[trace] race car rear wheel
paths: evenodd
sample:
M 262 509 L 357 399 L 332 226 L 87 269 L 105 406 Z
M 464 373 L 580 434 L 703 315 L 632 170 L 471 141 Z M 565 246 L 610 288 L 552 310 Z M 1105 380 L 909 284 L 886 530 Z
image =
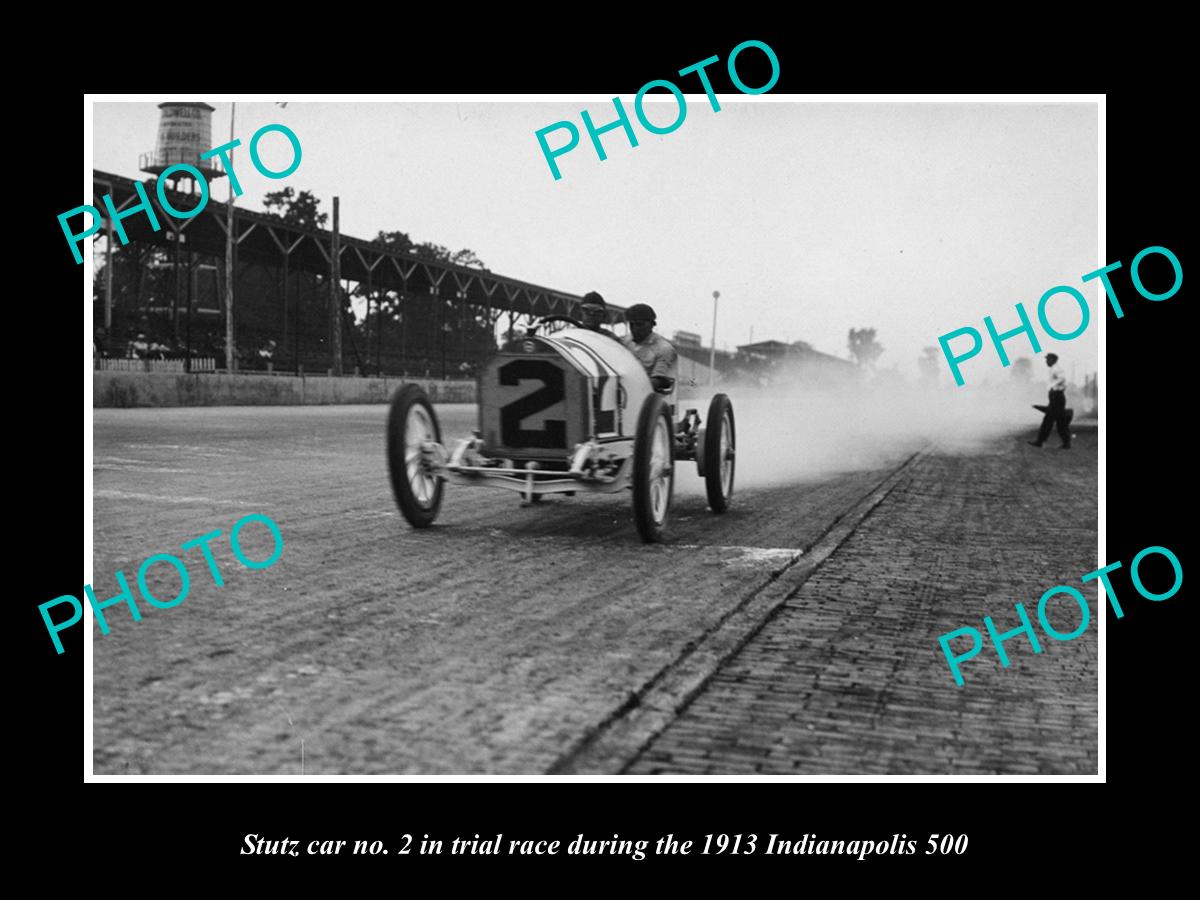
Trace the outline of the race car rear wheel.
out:
M 633 457 L 633 485 L 635 520 L 643 541 L 649 543 L 661 541 L 666 527 L 672 498 L 674 474 L 673 457 L 674 436 L 673 423 L 668 405 L 660 394 L 650 394 L 644 402 L 639 415 Z
M 702 449 L 704 456 L 704 471 L 709 505 L 714 513 L 722 513 L 728 508 L 733 492 L 736 451 L 734 417 L 731 402 L 726 394 L 716 394 L 711 401 L 706 422 L 705 445 Z
M 426 394 L 418 385 L 408 384 L 398 389 L 393 398 L 389 415 L 387 437 L 387 451 L 391 481 L 396 500 L 405 518 L 413 528 L 425 528 L 432 524 L 440 509 L 444 484 L 442 480 L 429 471 L 425 443 L 441 443 L 440 430 L 436 416 Z

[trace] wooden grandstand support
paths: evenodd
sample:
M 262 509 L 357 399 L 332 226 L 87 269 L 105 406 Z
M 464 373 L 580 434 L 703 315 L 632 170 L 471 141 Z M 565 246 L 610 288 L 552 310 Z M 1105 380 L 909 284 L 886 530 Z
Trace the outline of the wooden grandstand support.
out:
M 282 295 L 283 317 L 283 329 L 282 340 L 278 343 L 286 352 L 288 321 L 287 317 L 288 291 L 290 280 L 290 259 L 293 252 L 304 240 L 307 235 L 302 234 L 289 244 L 280 239 L 271 225 L 264 225 L 264 229 L 281 253 L 283 260 L 283 291 Z M 300 375 L 300 304 L 299 285 L 297 284 L 292 328 L 294 333 L 293 342 L 293 364 L 295 374 Z
M 195 263 L 196 255 L 190 249 L 187 253 L 187 307 L 185 346 L 186 350 L 185 365 L 185 372 L 190 374 L 192 370 L 193 341 L 192 328 L 193 306 L 195 290 L 196 267 Z
M 372 298 L 374 298 L 376 310 L 375 326 L 376 332 L 381 332 L 382 326 L 379 315 L 379 298 L 373 287 L 374 270 L 385 260 L 383 255 L 377 255 L 372 262 L 368 263 L 361 250 L 357 246 L 353 248 L 355 254 L 366 271 L 367 279 L 366 301 L 367 305 L 364 323 L 364 336 L 365 344 L 364 351 L 366 364 L 370 362 L 371 314 L 371 308 Z M 379 342 L 377 337 L 376 371 L 379 371 Z
M 407 316 L 407 305 L 408 281 L 417 269 L 418 261 L 410 258 L 407 265 L 403 265 L 397 255 L 388 255 L 400 279 L 401 286 L 399 291 L 400 311 L 400 343 L 401 375 L 407 375 L 407 339 L 409 322 Z
M 112 308 L 113 304 L 112 293 L 113 288 L 112 269 L 113 245 L 113 230 L 112 219 L 106 216 L 105 282 L 105 297 L 104 326 L 106 335 L 110 335 L 112 326 Z
M 239 245 L 254 232 L 259 222 L 251 222 L 239 235 L 237 221 L 231 199 L 228 208 L 227 220 L 216 215 L 212 218 L 226 236 L 225 265 L 224 315 L 225 321 L 226 369 L 229 373 L 237 370 L 235 322 L 235 300 L 237 277 L 237 252 Z M 189 219 L 188 224 L 200 218 Z
M 386 292 L 379 288 L 376 295 L 376 364 L 375 368 L 377 374 L 383 375 L 382 362 L 382 337 L 384 328 L 382 308 L 382 297 Z
M 458 310 L 458 323 L 460 339 L 460 367 L 467 359 L 467 317 L 468 289 L 476 280 L 474 275 L 463 275 L 456 271 L 452 274 L 457 287 L 456 295 Z M 459 372 L 462 369 L 455 367 Z
M 495 333 L 495 323 L 499 317 L 499 313 L 493 320 L 492 309 L 492 299 L 495 291 L 499 285 L 493 281 L 490 286 L 483 284 L 487 299 L 486 311 L 485 316 L 488 324 L 489 332 L 494 339 Z
M 180 266 L 182 247 L 182 231 L 172 218 L 169 222 L 174 239 L 173 262 L 174 288 L 172 292 L 171 316 L 173 333 L 176 343 L 179 339 L 179 311 L 181 288 L 181 275 Z
M 339 221 L 340 199 L 336 194 L 333 199 L 332 219 L 333 223 L 331 246 L 330 316 L 330 343 L 332 362 L 331 369 L 334 376 L 341 376 L 343 372 L 342 349 L 342 327 L 341 262 L 340 225 Z

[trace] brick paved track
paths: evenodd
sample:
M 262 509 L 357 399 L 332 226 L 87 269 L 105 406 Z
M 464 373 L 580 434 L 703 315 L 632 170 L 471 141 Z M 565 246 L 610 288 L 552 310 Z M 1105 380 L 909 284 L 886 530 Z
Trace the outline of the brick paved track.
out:
M 95 586 L 101 599 L 116 594 L 115 569 L 134 576 L 140 562 L 154 552 L 179 552 L 179 543 L 257 511 L 271 516 L 281 527 L 286 546 L 278 565 L 259 572 L 237 566 L 224 537 L 213 546 L 226 586 L 214 587 L 196 550 L 185 555 L 192 572 L 192 593 L 176 609 L 156 610 L 143 603 L 144 621 L 133 623 L 124 607 L 113 607 L 107 638 L 94 627 L 94 762 L 97 773 L 307 774 L 312 773 L 534 773 L 547 771 L 579 740 L 626 705 L 701 636 L 753 596 L 888 473 L 887 467 L 816 477 L 740 482 L 735 504 L 725 516 L 711 515 L 693 466 L 680 466 L 668 542 L 648 547 L 637 538 L 629 495 L 556 498 L 523 510 L 515 494 L 450 486 L 436 527 L 420 532 L 410 529 L 395 510 L 384 462 L 385 406 L 95 410 Z M 446 435 L 467 434 L 475 421 L 472 407 L 441 408 Z M 746 442 L 739 449 L 739 471 L 780 452 L 777 444 Z M 151 571 L 150 586 L 162 598 L 174 597 L 179 583 L 168 566 Z M 247 554 L 259 560 L 271 551 L 265 532 L 246 529 Z M 916 449 L 894 441 L 893 467 Z
M 630 773 L 1096 773 L 1097 769 L 1097 628 L 1095 584 L 1079 585 L 1078 576 L 1097 568 L 1097 433 L 1080 431 L 1073 451 L 1037 450 L 1016 439 L 1000 439 L 967 456 L 940 451 L 921 457 L 859 527 L 738 653 L 724 664 L 702 692 L 627 768 Z M 1049 586 L 1074 583 L 1089 600 L 1093 622 L 1078 640 L 1053 642 L 1039 632 L 1043 653 L 1035 655 L 1024 636 L 1006 643 L 1011 665 L 1002 669 L 990 647 L 964 666 L 965 687 L 956 687 L 937 641 L 938 635 L 967 624 L 983 630 L 982 615 L 990 614 L 1001 632 L 1019 625 L 1012 603 L 1021 599 L 1036 625 L 1036 602 Z M 1050 619 L 1060 631 L 1073 631 L 1079 613 L 1070 599 L 1050 603 Z

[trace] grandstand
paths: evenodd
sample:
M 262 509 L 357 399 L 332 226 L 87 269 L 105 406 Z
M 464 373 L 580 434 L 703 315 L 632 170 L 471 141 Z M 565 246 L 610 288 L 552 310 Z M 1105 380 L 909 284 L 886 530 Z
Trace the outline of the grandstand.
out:
M 503 316 L 511 329 L 545 315 L 576 315 L 581 297 L 494 273 L 427 259 L 327 229 L 303 228 L 275 216 L 234 206 L 234 330 L 238 369 L 375 374 L 429 373 L 444 378 L 477 366 L 495 347 L 494 335 Z M 159 207 L 153 178 L 143 182 L 162 228 L 156 233 L 143 213 L 121 220 L 130 242 L 123 246 L 110 236 L 103 260 L 98 261 L 95 293 L 97 341 L 102 356 L 126 356 L 131 342 L 158 343 L 162 356 L 186 359 L 202 355 L 224 361 L 224 269 L 227 207 L 210 203 L 195 217 L 177 220 Z M 107 193 L 119 213 L 139 202 L 133 179 L 98 170 L 94 172 L 94 206 L 103 210 L 100 198 Z M 177 209 L 195 208 L 197 196 L 168 189 L 168 203 Z M 334 354 L 331 308 L 340 307 L 341 357 Z M 340 247 L 337 286 L 334 291 L 333 252 L 335 239 Z M 362 297 L 362 316 L 352 314 L 350 296 Z M 620 321 L 624 309 L 613 306 L 609 311 Z

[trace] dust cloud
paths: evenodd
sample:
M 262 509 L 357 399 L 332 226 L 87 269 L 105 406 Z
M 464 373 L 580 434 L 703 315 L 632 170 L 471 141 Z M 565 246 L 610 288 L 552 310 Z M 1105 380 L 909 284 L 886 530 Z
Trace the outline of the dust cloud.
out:
M 752 384 L 717 385 L 710 391 L 694 387 L 677 402 L 681 412 L 694 407 L 705 418 L 712 394 L 726 392 L 734 407 L 737 445 L 736 486 L 761 487 L 815 480 L 832 474 L 890 467 L 934 441 L 942 452 L 976 452 L 985 443 L 1003 434 L 1024 440 L 1034 436 L 1041 417 L 1030 404 L 1046 402 L 1044 389 L 1036 383 L 961 388 L 891 382 L 879 377 L 871 382 L 834 385 L 816 383 L 769 387 Z M 693 479 L 676 479 L 677 489 L 690 484 Z

